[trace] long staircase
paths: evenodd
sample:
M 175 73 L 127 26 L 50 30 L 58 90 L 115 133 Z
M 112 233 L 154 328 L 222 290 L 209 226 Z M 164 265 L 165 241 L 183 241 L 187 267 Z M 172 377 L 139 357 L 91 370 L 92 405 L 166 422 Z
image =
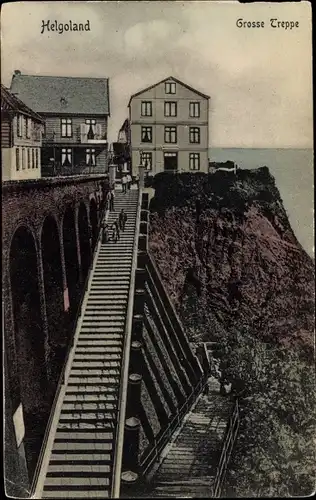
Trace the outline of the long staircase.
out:
M 45 478 L 42 498 L 84 498 L 110 497 L 113 479 L 114 453 L 118 420 L 118 407 L 120 392 L 126 313 L 128 304 L 137 216 L 138 190 L 130 190 L 125 194 L 117 192 L 115 198 L 115 212 L 109 212 L 108 222 L 111 224 L 118 216 L 119 211 L 124 208 L 128 218 L 125 231 L 121 232 L 119 241 L 99 245 L 92 271 L 90 285 L 87 291 L 87 300 L 83 309 L 81 326 L 74 347 L 74 353 L 65 390 Z

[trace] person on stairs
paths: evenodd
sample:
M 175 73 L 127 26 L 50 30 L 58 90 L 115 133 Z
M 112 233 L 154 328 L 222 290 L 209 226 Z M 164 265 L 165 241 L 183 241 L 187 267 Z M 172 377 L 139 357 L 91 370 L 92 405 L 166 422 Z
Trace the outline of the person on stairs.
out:
M 113 188 L 110 192 L 110 204 L 109 208 L 110 212 L 114 212 L 114 204 L 115 192 Z
M 116 242 L 120 239 L 120 235 L 119 226 L 118 220 L 117 220 L 113 222 L 112 227 L 112 239 L 115 243 Z
M 129 191 L 131 188 L 132 180 L 132 178 L 129 172 L 127 175 L 127 187 Z
M 122 178 L 122 192 L 126 194 L 127 190 L 127 176 L 124 174 Z
M 108 242 L 109 240 L 109 229 L 108 224 L 104 221 L 103 220 L 102 227 L 102 244 L 104 244 Z
M 121 209 L 121 211 L 119 215 L 119 228 L 122 232 L 123 231 L 125 230 L 125 226 L 127 219 L 127 215 L 124 211 L 124 209 Z

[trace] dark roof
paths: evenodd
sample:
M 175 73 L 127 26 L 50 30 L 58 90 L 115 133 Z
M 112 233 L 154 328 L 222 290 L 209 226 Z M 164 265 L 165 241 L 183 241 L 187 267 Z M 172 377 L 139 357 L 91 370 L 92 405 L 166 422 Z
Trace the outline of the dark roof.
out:
M 130 106 L 131 99 L 161 84 L 162 83 L 166 82 L 168 80 L 172 80 L 188 89 L 201 96 L 207 99 L 211 97 L 205 94 L 204 94 L 183 82 L 172 76 L 170 76 L 166 78 L 132 95 L 129 102 L 128 106 Z
M 10 111 L 19 112 L 33 118 L 34 120 L 42 122 L 44 121 L 41 116 L 40 116 L 35 112 L 31 109 L 23 102 L 9 91 L 5 86 L 1 84 L 1 111 Z
M 110 115 L 109 94 L 109 82 L 107 78 L 91 78 L 52 76 L 43 76 L 16 74 L 12 76 L 11 88 L 11 92 L 14 92 L 31 107 L 39 113 L 70 114 L 83 114 L 106 115 Z
M 129 129 L 129 119 L 125 119 L 124 123 L 123 124 L 120 129 L 120 131 L 128 131 Z

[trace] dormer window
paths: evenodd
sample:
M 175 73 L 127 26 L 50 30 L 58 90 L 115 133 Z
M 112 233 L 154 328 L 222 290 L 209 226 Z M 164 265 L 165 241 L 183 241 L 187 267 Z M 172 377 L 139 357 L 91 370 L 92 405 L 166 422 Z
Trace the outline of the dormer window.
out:
M 165 82 L 165 93 L 168 94 L 176 94 L 176 83 L 174 82 Z
M 67 100 L 63 97 L 61 97 L 60 102 L 62 106 L 66 106 L 67 104 Z

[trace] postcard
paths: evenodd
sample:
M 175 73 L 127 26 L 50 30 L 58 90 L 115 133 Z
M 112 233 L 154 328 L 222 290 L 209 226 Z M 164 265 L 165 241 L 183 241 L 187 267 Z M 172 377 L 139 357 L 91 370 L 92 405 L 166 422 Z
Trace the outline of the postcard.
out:
M 316 427 L 314 305 L 315 266 L 314 253 L 312 39 L 311 6 L 309 2 L 167 1 L 25 2 L 8 2 L 2 6 L 1 85 L 2 245 L 4 420 L 4 489 L 9 498 L 221 498 L 309 496 L 315 491 L 315 433 Z

